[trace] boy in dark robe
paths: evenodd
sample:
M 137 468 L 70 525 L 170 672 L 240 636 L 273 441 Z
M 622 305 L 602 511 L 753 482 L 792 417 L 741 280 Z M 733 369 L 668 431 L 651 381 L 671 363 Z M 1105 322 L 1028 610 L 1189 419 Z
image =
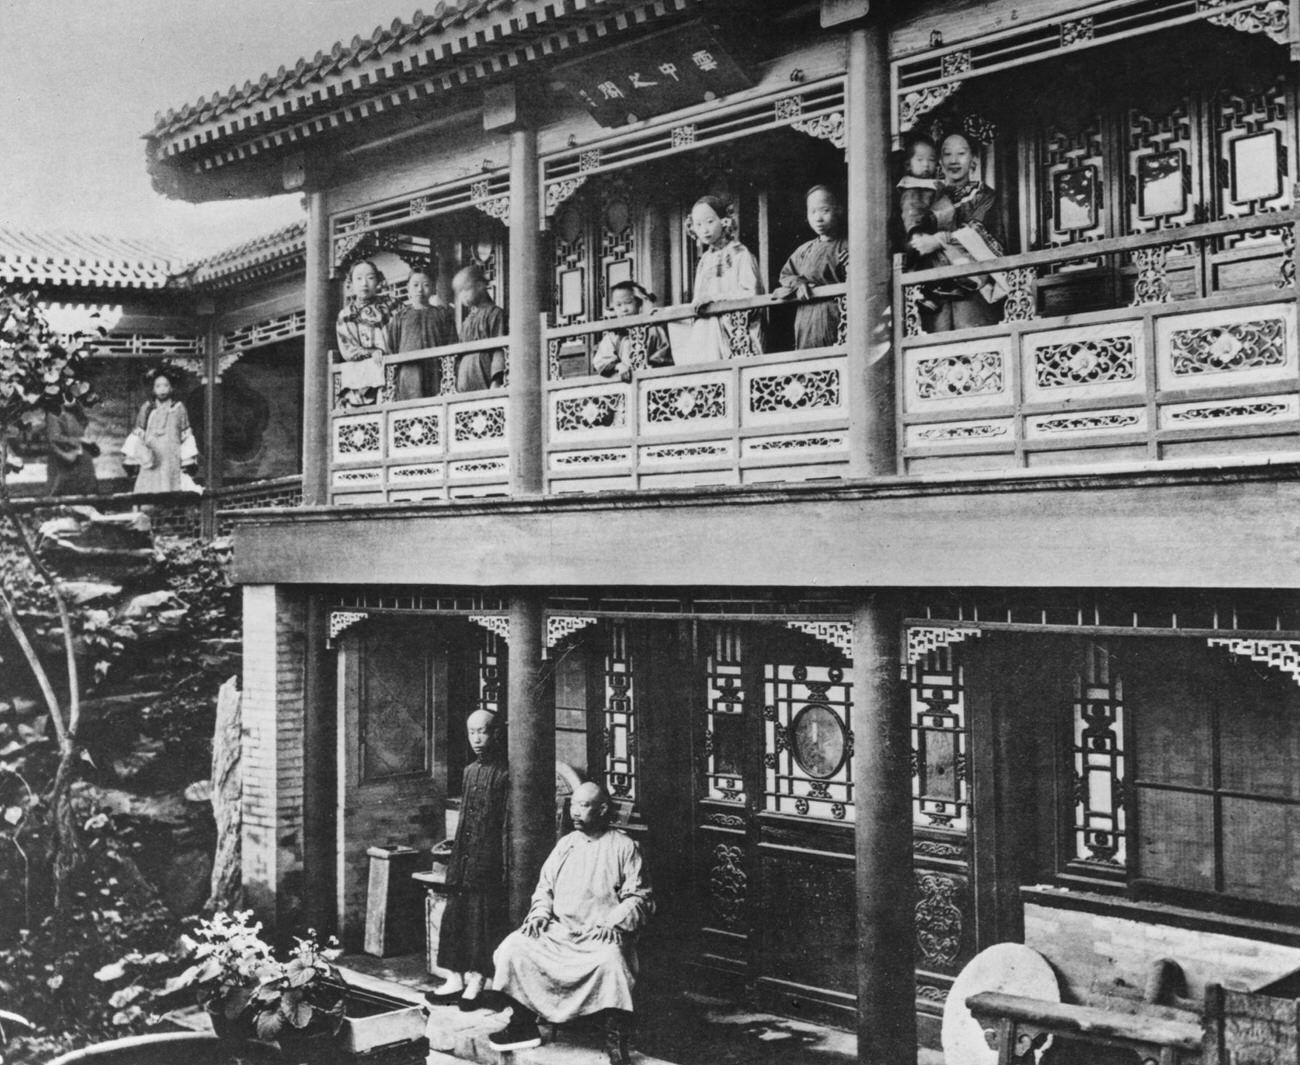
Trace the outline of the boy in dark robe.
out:
M 506 331 L 505 312 L 489 297 L 486 278 L 481 268 L 474 264 L 459 270 L 453 280 L 453 289 L 457 301 L 467 312 L 459 327 L 459 337 L 462 342 L 484 340 L 504 335 Z M 506 362 L 505 350 L 499 348 L 461 354 L 457 359 L 456 366 L 457 392 L 463 393 L 501 387 L 505 384 Z
M 843 343 L 841 301 L 833 299 L 811 302 L 813 287 L 843 283 L 847 278 L 848 246 L 842 232 L 843 211 L 838 199 L 828 187 L 817 184 L 806 193 L 806 212 L 809 225 L 816 237 L 797 248 L 782 268 L 774 294 L 782 298 L 800 300 L 794 323 L 796 349 L 818 348 Z
M 494 714 L 479 709 L 468 717 L 468 739 L 476 758 L 464 772 L 461 815 L 447 865 L 446 884 L 450 897 L 443 917 L 437 964 L 452 975 L 425 997 L 431 1004 L 442 1005 L 459 1000 L 461 1010 L 478 1009 L 487 974 L 493 973 L 493 952 L 509 928 L 505 875 L 506 819 L 508 772 L 500 753 Z
M 430 298 L 434 291 L 433 278 L 425 269 L 412 270 L 407 282 L 407 306 L 393 315 L 388 324 L 388 350 L 392 353 L 417 351 L 457 343 L 457 334 L 452 310 L 445 306 L 431 305 Z M 399 401 L 438 395 L 441 390 L 438 359 L 397 363 L 394 398 Z

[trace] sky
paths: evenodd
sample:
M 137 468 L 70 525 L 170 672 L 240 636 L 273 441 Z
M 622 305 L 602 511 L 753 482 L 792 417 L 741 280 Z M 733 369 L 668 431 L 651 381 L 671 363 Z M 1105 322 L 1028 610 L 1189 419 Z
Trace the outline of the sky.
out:
M 303 218 L 300 195 L 196 205 L 168 200 L 152 189 L 146 168 L 143 135 L 153 127 L 155 115 L 245 82 L 358 35 L 369 36 L 377 26 L 411 18 L 420 0 L 0 0 L 0 98 L 6 103 L 0 122 L 0 226 L 33 231 L 72 231 L 141 239 L 188 258 L 208 254 Z

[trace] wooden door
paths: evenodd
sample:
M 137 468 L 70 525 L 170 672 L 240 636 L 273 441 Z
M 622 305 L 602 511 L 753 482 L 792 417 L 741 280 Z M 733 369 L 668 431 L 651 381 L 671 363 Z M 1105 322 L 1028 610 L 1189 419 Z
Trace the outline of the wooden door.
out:
M 393 842 L 426 849 L 442 838 L 446 770 L 439 772 L 447 714 L 447 650 L 427 622 L 372 620 L 349 631 L 341 646 L 339 696 L 343 727 L 339 729 L 339 923 L 346 946 L 355 946 L 364 928 L 368 866 L 367 847 Z M 423 929 L 411 929 L 411 952 L 421 949 Z
M 698 942 L 695 964 L 730 977 L 731 986 L 751 991 L 765 1004 L 782 1012 L 833 1017 L 848 1023 L 854 1014 L 856 997 L 853 827 L 851 702 L 847 663 L 835 649 L 783 626 L 711 626 L 704 651 L 703 702 L 697 715 L 699 762 L 694 820 Z

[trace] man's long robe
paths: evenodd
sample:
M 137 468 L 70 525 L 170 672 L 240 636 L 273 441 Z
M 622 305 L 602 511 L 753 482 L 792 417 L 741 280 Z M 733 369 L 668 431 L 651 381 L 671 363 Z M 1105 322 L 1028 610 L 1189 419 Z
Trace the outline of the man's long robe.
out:
M 607 1009 L 632 1010 L 636 968 L 632 939 L 653 912 L 653 898 L 637 843 L 620 830 L 608 828 L 592 836 L 574 830 L 561 839 L 543 865 L 527 919 L 550 917 L 550 922 L 536 939 L 515 930 L 495 952 L 495 987 L 550 1022 L 559 1023 Z M 601 925 L 623 932 L 623 944 L 596 940 L 591 931 Z

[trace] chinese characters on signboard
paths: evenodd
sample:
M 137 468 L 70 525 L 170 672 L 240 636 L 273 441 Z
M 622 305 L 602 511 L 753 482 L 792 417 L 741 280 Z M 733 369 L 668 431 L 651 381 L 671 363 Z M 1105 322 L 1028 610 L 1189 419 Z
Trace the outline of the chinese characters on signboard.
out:
M 602 126 L 616 126 L 709 101 L 750 86 L 753 81 L 721 46 L 713 32 L 702 23 L 695 23 L 638 40 L 611 51 L 566 66 L 557 72 L 570 90 Z

